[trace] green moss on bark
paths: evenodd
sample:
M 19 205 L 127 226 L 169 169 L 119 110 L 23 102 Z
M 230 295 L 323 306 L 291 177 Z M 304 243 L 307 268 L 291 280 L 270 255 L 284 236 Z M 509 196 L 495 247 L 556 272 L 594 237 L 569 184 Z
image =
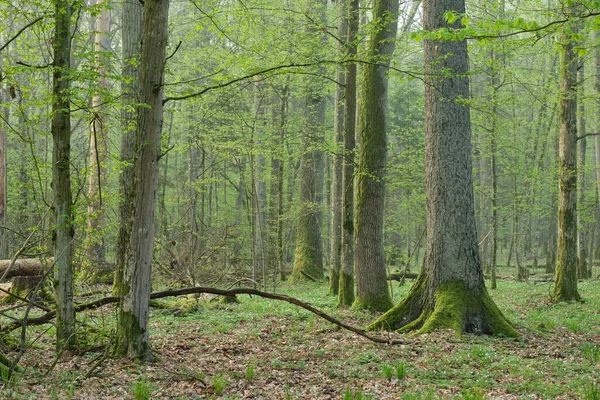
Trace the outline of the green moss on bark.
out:
M 402 329 L 409 324 L 411 324 L 410 330 L 415 329 L 411 323 L 419 318 L 422 313 L 422 301 L 426 280 L 425 276 L 421 273 L 405 297 L 402 301 L 375 320 L 372 324 L 367 327 L 368 330 L 384 330 L 393 331 Z M 416 328 L 420 328 L 419 324 Z
M 386 294 L 378 296 L 362 297 L 357 296 L 351 307 L 356 310 L 366 310 L 380 312 L 385 312 L 392 308 L 393 304 L 390 297 L 388 293 L 384 293 Z
M 152 354 L 149 342 L 144 339 L 145 332 L 143 330 L 139 325 L 138 319 L 131 313 L 122 311 L 120 314 L 118 331 L 115 344 L 115 355 L 126 357 L 141 361 L 151 362 L 155 360 L 154 356 Z
M 354 300 L 354 289 L 355 283 L 353 275 L 347 274 L 342 271 L 340 273 L 339 281 L 338 302 L 337 307 L 349 307 L 353 304 Z
M 379 329 L 409 331 L 416 331 L 416 334 L 430 333 L 437 330 L 446 329 L 452 329 L 459 334 L 464 333 L 503 335 L 509 337 L 515 337 L 520 336 L 506 319 L 489 296 L 484 286 L 479 293 L 466 289 L 463 282 L 455 281 L 444 283 L 435 291 L 435 304 L 429 305 L 425 297 L 426 279 L 421 276 L 411 289 L 407 297 L 400 303 L 370 325 L 368 329 Z
M 323 277 L 322 264 L 322 260 L 317 260 L 318 252 L 314 251 L 307 245 L 297 244 L 293 268 L 290 280 L 293 282 L 309 280 L 302 272 L 315 279 L 319 279 Z M 302 240 L 299 236 L 296 240 Z
M 339 270 L 333 269 L 335 268 L 330 268 L 329 281 L 329 295 L 337 296 L 339 292 L 339 286 L 340 274 Z

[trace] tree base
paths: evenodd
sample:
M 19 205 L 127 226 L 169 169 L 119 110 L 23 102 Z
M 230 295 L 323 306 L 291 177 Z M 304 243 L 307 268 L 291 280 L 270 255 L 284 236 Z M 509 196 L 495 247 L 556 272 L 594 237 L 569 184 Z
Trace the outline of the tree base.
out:
M 505 318 L 492 300 L 484 286 L 479 294 L 465 288 L 463 283 L 458 281 L 443 284 L 435 291 L 435 304 L 428 304 L 426 296 L 427 290 L 427 281 L 424 275 L 421 275 L 409 292 L 406 298 L 371 324 L 367 329 L 374 330 L 416 331 L 416 334 L 430 333 L 437 330 L 452 329 L 459 334 L 464 333 L 499 335 L 510 337 L 518 337 L 518 333 Z
M 347 274 L 343 271 L 341 271 L 339 276 L 339 280 L 338 301 L 337 307 L 342 308 L 346 307 L 350 307 L 353 303 L 355 298 L 354 295 L 354 289 L 355 283 L 353 275 Z
M 365 297 L 357 296 L 353 304 L 352 305 L 352 309 L 357 310 L 365 310 L 377 312 L 385 312 L 389 310 L 394 306 L 390 298 L 389 294 L 386 294 L 382 296 L 377 296 Z

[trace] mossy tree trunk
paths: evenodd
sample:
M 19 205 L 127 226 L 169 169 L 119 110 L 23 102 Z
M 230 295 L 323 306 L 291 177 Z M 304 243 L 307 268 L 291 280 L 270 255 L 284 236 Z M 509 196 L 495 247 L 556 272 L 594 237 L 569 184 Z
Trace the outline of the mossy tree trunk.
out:
M 355 287 L 354 275 L 355 271 L 354 256 L 354 163 L 356 124 L 357 68 L 356 63 L 348 62 L 345 67 L 344 105 L 342 175 L 341 241 L 340 264 L 340 274 L 338 286 L 338 307 L 351 306 L 355 299 L 354 295 Z M 345 39 L 346 47 L 346 58 L 353 60 L 357 54 L 357 47 L 356 36 L 359 25 L 359 2 L 355 0 L 347 0 L 343 5 L 343 17 L 346 21 L 347 26 Z
M 559 145 L 559 189 L 557 256 L 553 297 L 556 301 L 567 301 L 580 299 L 577 287 L 577 159 L 577 112 L 577 59 L 574 48 L 575 44 L 569 36 L 569 31 L 577 31 L 577 25 L 571 25 L 564 28 L 562 39 L 562 48 L 560 68 L 560 101 L 559 122 L 560 126 Z
M 137 0 L 124 0 L 122 12 L 123 17 L 121 33 L 122 37 L 122 49 L 123 67 L 122 74 L 124 78 L 121 82 L 121 97 L 124 104 L 121 111 L 121 137 L 120 160 L 122 165 L 119 177 L 119 225 L 115 249 L 115 274 L 113 288 L 113 295 L 123 295 L 126 289 L 123 285 L 123 279 L 126 262 L 128 256 L 133 214 L 134 196 L 133 173 L 133 162 L 135 151 L 136 112 L 139 69 L 139 59 L 142 18 L 142 4 Z
M 124 283 L 126 288 L 118 315 L 117 328 L 117 341 L 116 350 L 118 354 L 141 360 L 151 360 L 152 356 L 149 337 L 149 304 L 151 289 L 151 266 L 153 258 L 155 223 L 155 213 L 158 167 L 163 111 L 163 84 L 165 57 L 168 31 L 168 14 L 169 0 L 146 0 L 144 4 L 142 31 L 142 46 L 140 56 L 140 70 L 138 98 L 141 104 L 137 109 L 136 154 L 134 167 L 135 197 L 134 217 L 131 234 L 131 253 L 125 268 Z
M 342 207 L 342 174 L 344 158 L 342 153 L 344 144 L 344 109 L 345 105 L 344 96 L 346 80 L 346 67 L 342 65 L 337 65 L 336 70 L 336 78 L 334 120 L 334 135 L 335 151 L 333 155 L 333 161 L 331 191 L 331 225 L 329 285 L 329 294 L 337 296 L 339 289 L 339 279 L 341 267 Z M 339 20 L 338 25 L 338 36 L 340 40 L 338 43 L 338 50 L 340 58 L 346 56 L 346 39 L 348 28 L 348 22 L 346 16 L 347 6 L 347 0 L 336 0 L 336 6 Z
M 55 29 L 53 47 L 54 56 L 53 67 L 53 91 L 51 131 L 53 140 L 52 179 L 54 222 L 53 240 L 55 261 L 54 285 L 56 294 L 56 324 L 57 350 L 61 351 L 73 347 L 75 343 L 75 314 L 73 300 L 73 289 L 74 271 L 72 259 L 74 231 L 72 209 L 71 178 L 70 174 L 71 160 L 70 154 L 71 128 L 70 95 L 71 21 L 72 7 L 69 1 L 63 0 L 55 0 Z
M 322 132 L 325 121 L 325 109 L 326 105 L 323 93 L 321 92 L 322 82 L 315 78 L 307 86 L 307 91 L 305 103 L 305 119 L 302 130 L 302 151 L 300 171 L 300 212 L 296 227 L 296 245 L 294 262 L 291 280 L 306 280 L 305 274 L 315 279 L 323 278 L 322 210 L 324 175 L 324 156 L 322 148 Z M 308 29 L 311 33 L 316 34 L 326 29 L 326 0 L 317 0 L 312 9 L 307 11 L 315 25 L 309 25 Z M 320 36 L 321 46 L 324 37 Z M 321 67 L 317 73 L 323 73 Z
M 436 40 L 426 39 L 424 57 L 426 72 L 425 92 L 426 186 L 427 201 L 426 206 L 427 242 L 425 258 L 421 274 L 410 290 L 406 298 L 374 322 L 369 329 L 418 330 L 418 334 L 440 329 L 452 329 L 459 332 L 491 334 L 518 335 L 492 301 L 484 285 L 482 267 L 479 257 L 475 222 L 471 151 L 471 134 L 469 109 L 465 102 L 469 97 L 467 43 L 463 40 Z M 450 25 L 444 18 L 444 13 L 451 10 L 461 13 L 465 12 L 465 0 L 424 0 L 423 13 L 424 28 L 431 31 L 443 28 L 460 28 L 460 21 Z
M 318 279 L 323 278 L 323 257 L 321 231 L 321 205 L 318 194 L 318 165 L 322 164 L 322 150 L 318 148 L 320 132 L 324 118 L 324 101 L 319 93 L 308 94 L 306 101 L 307 116 L 303 129 L 303 140 L 300 173 L 300 212 L 296 227 L 296 245 L 294 262 L 291 280 L 304 280 L 306 274 L 313 278 Z
M 358 170 L 357 195 L 356 203 L 355 248 L 356 297 L 352 308 L 386 311 L 392 307 L 387 281 L 386 262 L 383 239 L 384 196 L 385 192 L 384 170 L 386 164 L 387 144 L 387 99 L 388 95 L 387 68 L 394 50 L 397 27 L 398 0 L 375 0 L 373 7 L 373 17 L 379 26 L 372 30 L 367 53 L 368 58 L 377 62 L 365 64 L 363 68 L 363 78 L 361 96 L 361 111 L 359 131 L 361 143 Z

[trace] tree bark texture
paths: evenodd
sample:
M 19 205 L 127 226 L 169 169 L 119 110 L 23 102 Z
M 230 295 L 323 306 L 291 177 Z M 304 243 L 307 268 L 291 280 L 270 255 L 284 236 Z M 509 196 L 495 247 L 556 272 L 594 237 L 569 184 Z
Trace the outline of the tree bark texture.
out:
M 559 122 L 560 126 L 559 145 L 559 190 L 558 223 L 557 258 L 556 264 L 555 281 L 553 295 L 554 299 L 558 301 L 579 300 L 580 298 L 577 288 L 577 151 L 577 60 L 574 50 L 575 44 L 568 36 L 565 29 L 562 39 L 562 49 L 560 67 L 560 99 Z M 572 30 L 576 30 L 576 26 L 571 26 Z
M 355 199 L 354 180 L 355 138 L 356 132 L 357 66 L 355 62 L 348 62 L 345 67 L 345 78 L 343 120 L 343 155 L 341 161 L 342 172 L 341 201 L 341 227 L 340 258 L 340 273 L 338 285 L 338 306 L 351 306 L 355 300 L 354 257 L 354 209 Z M 345 2 L 343 10 L 347 25 L 345 43 L 347 60 L 352 60 L 356 58 L 357 52 L 356 36 L 359 24 L 359 15 L 358 0 L 349 0 Z
M 359 131 L 361 144 L 358 171 L 355 235 L 355 247 L 356 297 L 353 308 L 387 311 L 392 305 L 386 278 L 386 262 L 383 239 L 383 228 L 385 184 L 384 179 L 387 151 L 387 99 L 388 95 L 387 68 L 394 50 L 397 27 L 397 17 L 399 2 L 394 0 L 378 0 L 374 2 L 373 15 L 378 27 L 372 31 L 367 52 L 369 58 L 374 61 L 363 66 L 363 84 L 361 96 L 361 111 Z
M 106 137 L 108 126 L 108 114 L 104 109 L 105 93 L 109 89 L 108 72 L 108 58 L 104 55 L 110 51 L 110 38 L 109 34 L 110 22 L 110 12 L 104 0 L 96 0 L 96 6 L 103 7 L 95 22 L 95 35 L 96 69 L 99 76 L 97 89 L 92 99 L 92 107 L 93 115 L 90 127 L 90 140 L 88 190 L 88 219 L 87 224 L 85 261 L 88 266 L 88 275 L 94 275 L 93 268 L 105 264 L 105 251 L 102 231 L 104 226 L 103 205 L 103 192 L 106 180 L 106 168 L 107 148 Z
M 55 26 L 53 50 L 54 54 L 53 69 L 53 93 L 51 130 L 53 141 L 52 174 L 53 209 L 54 213 L 53 234 L 54 255 L 56 262 L 54 277 L 54 286 L 56 294 L 56 300 L 57 320 L 56 324 L 57 350 L 61 351 L 66 348 L 72 348 L 75 343 L 75 315 L 73 301 L 73 287 L 74 271 L 72 259 L 74 231 L 72 209 L 71 178 L 70 174 L 71 158 L 70 150 L 71 132 L 69 87 L 70 89 L 71 25 L 72 8 L 68 0 L 55 0 Z
M 577 134 L 581 138 L 577 140 L 578 154 L 577 196 L 577 203 L 580 209 L 583 207 L 585 200 L 585 167 L 587 146 L 586 133 L 585 102 L 584 82 L 585 76 L 585 64 L 583 60 L 579 58 L 578 76 L 579 100 L 577 116 Z M 577 275 L 579 279 L 586 279 L 590 277 L 587 261 L 587 246 L 588 246 L 584 219 L 582 217 L 582 213 L 578 211 L 577 216 Z
M 168 30 L 168 14 L 169 0 L 146 0 L 144 5 L 138 98 L 141 104 L 137 109 L 136 152 L 134 167 L 135 197 L 135 205 L 131 236 L 131 253 L 127 260 L 124 277 L 125 291 L 118 317 L 117 352 L 128 357 L 143 360 L 152 359 L 149 335 L 149 304 L 151 289 L 151 269 L 153 257 L 155 225 L 155 213 L 158 167 L 158 163 L 163 116 L 163 79 Z
M 135 140 L 137 99 L 139 68 L 139 58 L 143 9 L 141 3 L 137 0 L 123 0 L 122 38 L 123 78 L 121 85 L 122 98 L 125 106 L 121 109 L 121 137 L 120 160 L 122 165 L 119 180 L 119 225 L 115 253 L 115 276 L 113 288 L 113 295 L 123 295 L 126 289 L 123 285 L 124 270 L 130 250 L 129 246 L 133 214 L 134 201 L 133 164 L 135 153 Z
M 268 229 L 269 233 L 269 241 L 268 248 L 270 253 L 269 258 L 274 267 L 274 273 L 273 280 L 275 288 L 277 279 L 285 279 L 284 265 L 283 260 L 283 204 L 284 182 L 284 171 L 285 161 L 284 157 L 289 90 L 287 84 L 281 88 L 279 109 L 277 116 L 279 120 L 274 122 L 279 125 L 273 134 L 273 140 L 276 148 L 272 155 L 271 164 L 271 187 L 270 192 Z
M 43 275 L 54 263 L 54 258 L 43 259 L 33 258 L 31 259 L 15 259 L 11 266 L 12 260 L 4 259 L 6 260 L 0 260 L 0 277 L 7 278 L 17 276 L 26 276 Z
M 595 120 L 596 132 L 600 132 L 600 48 L 596 47 L 594 50 L 594 58 L 595 76 L 594 89 L 596 97 L 595 110 Z M 600 263 L 600 200 L 596 207 L 596 216 L 595 233 L 596 231 L 593 253 L 594 265 L 590 267 L 590 271 L 593 272 L 593 267 L 597 267 Z M 600 198 L 600 135 L 596 135 L 594 138 L 595 170 L 596 191 L 597 199 Z M 594 39 L 597 40 L 600 35 L 598 31 L 594 31 Z
M 425 258 L 421 274 L 410 290 L 406 298 L 372 324 L 370 329 L 417 329 L 419 334 L 441 329 L 452 329 L 458 332 L 493 334 L 500 333 L 510 337 L 519 335 L 507 321 L 489 296 L 484 285 L 482 268 L 479 256 L 475 220 L 472 169 L 470 116 L 468 106 L 463 102 L 469 98 L 468 63 L 467 43 L 463 40 L 436 40 L 426 39 L 424 44 L 425 80 L 425 113 L 426 209 L 427 241 Z M 460 28 L 460 21 L 450 25 L 443 16 L 449 10 L 465 13 L 465 0 L 425 0 L 423 4 L 424 29 L 432 31 L 442 28 Z
M 336 70 L 336 81 L 334 111 L 334 137 L 335 151 L 333 155 L 333 165 L 331 189 L 331 225 L 329 287 L 329 294 L 337 296 L 339 288 L 339 279 L 341 266 L 342 208 L 342 173 L 343 157 L 342 152 L 344 140 L 344 86 L 346 82 L 345 66 L 337 65 Z M 346 40 L 348 29 L 348 24 L 346 16 L 347 5 L 347 0 L 337 0 L 336 5 L 338 17 L 338 36 L 340 40 L 337 49 L 340 57 L 346 56 Z
M 324 183 L 324 156 L 323 151 L 320 147 L 323 141 L 322 132 L 325 119 L 326 103 L 320 87 L 320 81 L 314 80 L 308 85 L 305 103 L 305 120 L 302 130 L 302 151 L 300 171 L 300 213 L 296 228 L 296 248 L 291 280 L 304 280 L 306 274 L 316 279 L 323 277 L 322 213 L 322 206 Z M 326 1 L 318 0 L 316 4 L 315 19 L 325 25 L 325 19 Z M 315 27 L 309 27 L 312 32 L 319 32 Z

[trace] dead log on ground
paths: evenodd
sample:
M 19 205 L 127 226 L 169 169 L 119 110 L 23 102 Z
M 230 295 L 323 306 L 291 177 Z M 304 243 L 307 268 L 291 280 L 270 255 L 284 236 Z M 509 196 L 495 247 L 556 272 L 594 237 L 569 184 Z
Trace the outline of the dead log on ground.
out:
M 417 273 L 409 272 L 397 271 L 393 271 L 388 275 L 388 280 L 401 281 L 403 280 L 401 279 L 415 279 L 417 278 L 419 274 Z
M 30 276 L 43 275 L 53 264 L 54 260 L 53 258 L 41 259 L 36 258 L 32 259 L 16 259 L 10 269 L 6 274 L 6 278 L 17 276 Z M 12 260 L 0 260 L 0 276 L 3 276 L 10 265 Z

